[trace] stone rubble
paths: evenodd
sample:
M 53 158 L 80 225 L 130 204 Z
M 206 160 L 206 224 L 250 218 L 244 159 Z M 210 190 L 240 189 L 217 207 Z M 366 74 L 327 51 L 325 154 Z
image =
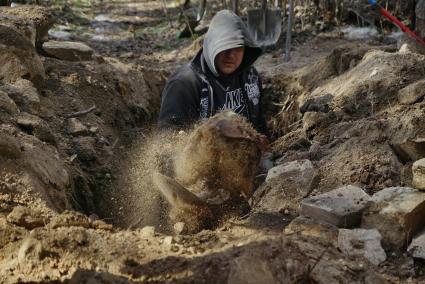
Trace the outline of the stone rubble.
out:
M 55 57 L 62 60 L 73 61 L 85 61 L 92 60 L 94 50 L 85 44 L 80 42 L 62 41 L 49 41 L 44 43 L 42 47 L 45 52 L 51 56 Z
M 326 193 L 304 199 L 301 203 L 301 209 L 300 211 L 301 215 L 307 216 L 316 220 L 326 222 L 339 227 L 349 228 L 359 225 L 361 221 L 362 212 L 369 202 L 371 198 L 361 188 L 351 185 L 345 186 Z
M 67 130 L 68 128 L 68 133 L 75 136 L 83 136 L 88 134 L 89 132 L 88 128 L 78 119 L 76 118 L 70 118 L 69 120 L 68 118 L 68 123 Z
M 404 187 L 393 187 L 386 188 L 374 194 L 371 199 L 372 203 L 363 214 L 362 223 L 362 228 L 372 229 L 377 228 L 383 237 L 383 242 L 400 249 L 405 248 L 411 239 L 419 230 L 425 226 L 425 219 L 422 217 L 425 216 L 425 193 L 412 188 Z
M 287 210 L 294 211 L 298 211 L 298 203 L 312 191 L 317 184 L 318 180 L 318 172 L 310 160 L 296 160 L 273 167 L 268 172 L 265 185 L 256 190 L 252 198 L 252 204 L 255 204 L 255 210 L 259 210 L 265 212 L 279 212 Z
M 370 262 L 375 265 L 378 265 L 386 260 L 386 254 L 384 250 L 381 245 L 381 241 L 382 237 L 378 230 L 374 229 L 369 230 L 363 229 L 355 229 L 351 230 L 347 229 L 340 229 L 338 236 L 338 246 L 341 251 L 346 255 L 356 257 L 364 257 Z
M 417 160 L 417 161 L 413 163 L 412 168 L 413 177 L 412 184 L 413 187 L 419 190 L 425 191 L 425 158 L 423 159 Z
M 282 175 L 294 172 L 296 172 L 304 176 L 308 176 L 312 174 L 314 167 L 310 160 L 301 160 L 297 161 L 294 161 L 279 165 L 272 168 L 269 171 L 266 178 L 266 182 L 267 182 L 275 178 L 281 178 Z

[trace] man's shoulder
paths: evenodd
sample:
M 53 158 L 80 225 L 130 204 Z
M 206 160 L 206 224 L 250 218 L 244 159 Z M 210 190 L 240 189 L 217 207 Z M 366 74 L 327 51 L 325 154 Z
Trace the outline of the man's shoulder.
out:
M 191 83 L 196 83 L 201 80 L 200 79 L 200 78 L 195 69 L 195 68 L 192 67 L 190 63 L 183 65 L 176 69 L 176 70 L 172 75 L 170 79 L 170 81 L 177 81 Z

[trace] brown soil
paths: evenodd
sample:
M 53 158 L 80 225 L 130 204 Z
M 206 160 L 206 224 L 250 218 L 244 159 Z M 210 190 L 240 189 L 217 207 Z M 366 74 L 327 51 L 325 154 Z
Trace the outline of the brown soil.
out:
M 150 169 L 158 166 L 169 167 L 166 157 L 175 155 L 176 143 L 183 138 L 155 132 L 155 122 L 160 102 L 160 93 L 170 72 L 195 54 L 201 40 L 179 39 L 175 35 L 184 27 L 178 20 L 178 10 L 168 2 L 166 17 L 162 1 L 99 1 L 90 6 L 69 6 L 57 10 L 59 23 L 68 25 L 72 40 L 84 41 L 96 51 L 94 61 L 72 62 L 41 56 L 46 75 L 43 86 L 36 90 L 26 79 L 13 84 L 0 84 L 0 283 L 7 283 L 148 283 L 387 283 L 419 283 L 424 280 L 424 264 L 393 248 L 386 248 L 388 259 L 377 268 L 364 259 L 344 256 L 337 247 L 337 231 L 328 225 L 291 222 L 298 214 L 299 195 L 289 191 L 283 204 L 254 201 L 250 214 L 231 218 L 217 228 L 190 235 L 175 234 L 168 216 L 168 206 L 153 188 L 150 179 Z M 299 32 L 295 36 L 291 62 L 284 63 L 282 48 L 270 50 L 256 63 L 265 83 L 265 109 L 274 140 L 272 147 L 274 158 L 279 163 L 309 158 L 319 172 L 313 195 L 347 184 L 358 184 L 370 194 L 389 186 L 410 185 L 412 156 L 400 150 L 403 143 L 413 143 L 419 155 L 425 155 L 423 142 L 415 142 L 425 137 L 423 97 L 411 104 L 399 104 L 399 91 L 424 77 L 425 56 L 414 53 L 399 53 L 393 43 L 389 45 L 378 39 L 348 40 L 336 29 L 316 35 Z M 70 133 L 71 115 L 95 106 L 94 110 L 77 118 L 86 128 L 78 133 Z M 36 105 L 26 103 L 21 96 L 35 90 L 41 101 Z M 281 182 L 260 185 L 259 193 L 285 187 Z M 221 1 L 214 1 L 212 12 L 222 7 Z M 15 91 L 24 85 L 24 91 Z

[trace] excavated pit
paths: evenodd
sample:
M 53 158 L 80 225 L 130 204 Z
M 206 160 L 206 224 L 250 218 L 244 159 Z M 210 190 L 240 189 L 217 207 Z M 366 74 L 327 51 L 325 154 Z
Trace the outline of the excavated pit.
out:
M 267 53 L 256 63 L 265 83 L 264 108 L 272 135 L 274 165 L 293 163 L 307 165 L 314 178 L 289 175 L 260 184 L 251 202 L 252 210 L 248 215 L 231 218 L 213 230 L 204 230 L 196 234 L 177 232 L 167 218 L 168 208 L 148 181 L 152 169 L 173 167 L 169 163 L 184 136 L 171 137 L 155 132 L 154 127 L 162 89 L 172 69 L 181 62 L 171 60 L 177 53 L 146 49 L 145 41 L 154 42 L 159 33 L 139 35 L 145 24 L 136 23 L 127 31 L 129 17 L 143 13 L 151 17 L 163 14 L 159 1 L 142 1 L 128 7 L 124 2 L 113 16 L 122 32 L 128 35 L 125 42 L 111 41 L 111 46 L 80 33 L 74 38 L 92 43 L 98 53 L 92 61 L 72 62 L 41 56 L 45 77 L 43 86 L 38 86 L 40 68 L 8 76 L 23 75 L 23 79 L 0 83 L 0 283 L 130 283 L 134 282 L 181 283 L 366 283 L 424 281 L 424 267 L 422 262 L 391 246 L 385 247 L 387 260 L 376 267 L 361 256 L 346 256 L 338 247 L 338 228 L 299 218 L 299 204 L 303 198 L 325 192 L 347 184 L 355 184 L 371 194 L 392 186 L 411 186 L 411 163 L 424 155 L 424 102 L 421 90 L 425 67 L 425 56 L 412 52 L 399 52 L 393 44 L 387 45 L 377 39 L 349 40 L 331 32 L 296 41 L 292 62 L 283 63 L 282 52 Z M 179 50 L 183 59 L 189 58 L 200 45 L 198 41 Z M 78 18 L 79 25 L 90 25 L 90 21 Z M 173 34 L 173 27 L 169 29 L 162 33 Z M 164 69 L 156 68 L 161 62 Z M 86 26 L 93 34 L 96 30 Z

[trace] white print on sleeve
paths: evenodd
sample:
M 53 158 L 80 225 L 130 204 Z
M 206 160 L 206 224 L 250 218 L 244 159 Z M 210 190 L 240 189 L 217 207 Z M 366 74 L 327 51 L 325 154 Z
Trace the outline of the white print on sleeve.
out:
M 208 118 L 208 97 L 203 97 L 205 98 L 201 98 L 200 103 L 200 116 L 201 120 L 204 120 Z
M 248 97 L 252 102 L 254 106 L 258 104 L 259 102 L 260 95 L 260 91 L 258 86 L 259 85 L 254 83 L 252 84 L 247 84 L 246 82 L 245 87 L 245 89 Z
M 256 74 L 254 70 L 254 68 L 251 68 L 250 72 L 248 75 L 248 79 L 249 83 L 245 83 L 245 90 L 249 99 L 253 104 L 254 106 L 258 104 L 259 104 L 260 96 L 259 82 L 259 78 Z

